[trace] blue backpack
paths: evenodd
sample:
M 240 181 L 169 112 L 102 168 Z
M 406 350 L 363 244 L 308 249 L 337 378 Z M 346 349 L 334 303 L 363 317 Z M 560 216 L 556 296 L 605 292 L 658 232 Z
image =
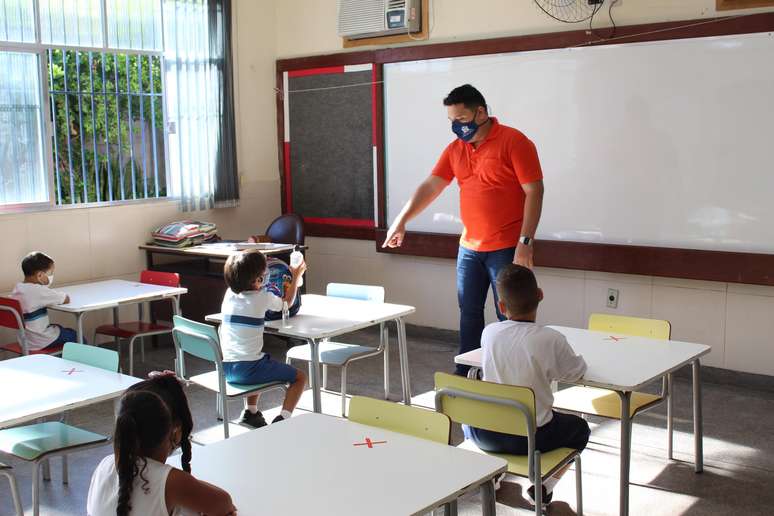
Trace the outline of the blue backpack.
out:
M 285 293 L 285 286 L 290 283 L 292 279 L 292 275 L 288 266 L 284 261 L 271 257 L 267 257 L 267 269 L 264 289 L 280 298 L 284 297 Z M 301 295 L 297 294 L 293 303 L 289 308 L 289 314 L 292 318 L 298 312 L 301 306 Z M 275 311 L 267 310 L 265 317 L 266 320 L 279 320 L 283 317 L 281 311 Z

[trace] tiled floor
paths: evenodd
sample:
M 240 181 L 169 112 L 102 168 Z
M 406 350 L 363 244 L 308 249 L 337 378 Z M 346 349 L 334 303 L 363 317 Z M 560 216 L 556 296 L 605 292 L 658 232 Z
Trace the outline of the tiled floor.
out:
M 705 471 L 700 476 L 693 472 L 693 451 L 690 382 L 679 377 L 675 382 L 675 461 L 666 461 L 665 409 L 660 407 L 639 416 L 634 423 L 630 497 L 631 515 L 763 515 L 774 514 L 774 441 L 770 437 L 774 422 L 774 393 L 706 383 L 703 391 L 705 431 L 704 449 Z M 614 421 L 596 421 L 592 422 L 592 441 L 583 455 L 583 481 L 585 514 L 618 514 L 618 424 Z M 91 473 L 99 460 L 111 452 L 110 446 L 70 456 L 70 485 L 61 485 L 58 459 L 52 465 L 52 482 L 42 482 L 41 513 L 45 515 L 83 514 Z M 418 395 L 431 389 L 433 371 L 450 370 L 455 347 L 447 332 L 417 331 L 409 327 L 409 347 L 413 393 Z M 214 416 L 214 394 L 192 386 L 187 393 L 194 414 L 198 441 L 206 442 L 222 438 L 222 428 Z M 354 363 L 349 370 L 350 392 L 378 397 L 382 395 L 381 363 L 379 358 Z M 523 494 L 524 481 L 508 478 L 498 492 L 497 515 L 529 514 L 531 510 Z M 95 431 L 111 432 L 113 407 L 109 402 L 70 413 L 70 422 Z M 571 471 L 556 487 L 549 514 L 574 514 L 575 498 L 574 476 Z M 146 363 L 137 365 L 137 375 L 153 369 L 171 368 L 173 353 L 167 345 L 148 350 Z M 14 466 L 28 514 L 30 507 L 30 469 L 27 464 L 0 456 L 2 461 Z M 460 515 L 480 514 L 478 495 L 472 495 L 460 501 Z M 0 516 L 13 514 L 7 484 L 0 478 Z M 262 408 L 272 418 L 280 401 L 279 394 L 268 393 L 261 401 Z M 267 349 L 276 358 L 284 358 L 285 342 L 267 337 Z M 400 393 L 397 350 L 393 349 L 392 385 L 393 397 Z M 338 396 L 325 396 L 325 411 L 338 415 Z M 374 342 L 377 334 L 365 331 L 347 340 Z M 320 474 L 335 474 L 335 464 L 319 464 Z M 260 508 L 240 508 L 240 515 L 261 515 Z M 338 372 L 332 369 L 328 379 L 333 390 L 339 381 Z M 292 514 L 292 487 L 288 484 L 288 514 Z M 242 406 L 234 402 L 230 412 L 235 418 Z M 462 434 L 455 428 L 455 438 L 458 442 Z M 188 368 L 195 370 L 197 365 L 190 363 Z M 306 395 L 302 405 L 309 405 Z

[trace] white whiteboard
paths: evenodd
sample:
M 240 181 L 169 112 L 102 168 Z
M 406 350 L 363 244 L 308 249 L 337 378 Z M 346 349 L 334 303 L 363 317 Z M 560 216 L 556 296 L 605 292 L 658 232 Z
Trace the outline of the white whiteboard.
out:
M 537 146 L 545 178 L 546 193 L 538 237 L 544 239 L 754 252 L 774 252 L 774 38 L 771 33 L 516 53 L 387 64 L 384 68 L 387 217 L 390 224 L 419 183 L 428 175 L 444 147 L 453 139 L 442 98 L 454 87 L 468 82 L 480 89 L 497 119 L 524 132 Z M 458 188 L 455 181 L 421 216 L 407 226 L 412 231 L 459 233 L 463 227 L 459 219 Z

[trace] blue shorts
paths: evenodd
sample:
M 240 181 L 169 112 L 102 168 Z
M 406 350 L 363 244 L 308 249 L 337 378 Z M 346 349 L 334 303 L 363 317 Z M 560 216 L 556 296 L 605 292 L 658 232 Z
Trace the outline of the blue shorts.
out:
M 57 324 L 52 324 L 60 329 L 60 333 L 58 338 L 53 342 L 46 347 L 50 347 L 61 346 L 68 342 L 72 342 L 77 343 L 77 332 L 74 330 L 69 328 L 65 328 Z
M 259 361 L 224 362 L 224 370 L 227 382 L 236 384 L 255 385 L 279 381 L 287 383 L 291 383 L 295 382 L 297 375 L 297 370 L 291 366 L 271 359 L 270 355 L 267 352 Z

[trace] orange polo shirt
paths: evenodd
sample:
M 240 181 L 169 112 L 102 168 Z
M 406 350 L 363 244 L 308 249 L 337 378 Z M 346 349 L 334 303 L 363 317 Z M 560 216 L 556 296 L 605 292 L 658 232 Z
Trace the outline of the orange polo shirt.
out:
M 476 149 L 470 144 L 458 139 L 447 145 L 431 174 L 450 182 L 456 177 L 460 190 L 460 211 L 464 229 L 460 242 L 463 247 L 476 251 L 492 251 L 516 246 L 520 235 L 526 196 L 521 185 L 541 180 L 543 176 L 535 146 L 524 134 L 513 128 L 499 124 L 496 118 L 491 117 L 492 128 Z

